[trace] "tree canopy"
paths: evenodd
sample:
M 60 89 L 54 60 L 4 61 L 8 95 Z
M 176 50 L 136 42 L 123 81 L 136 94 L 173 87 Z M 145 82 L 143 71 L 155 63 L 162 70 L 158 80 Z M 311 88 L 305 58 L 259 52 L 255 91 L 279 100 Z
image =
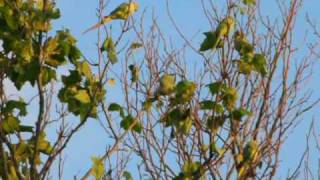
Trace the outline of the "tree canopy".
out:
M 75 179 L 177 179 L 273 179 L 277 177 L 283 144 L 298 124 L 309 117 L 311 110 L 320 102 L 305 84 L 311 76 L 314 65 L 313 59 L 317 58 L 318 45 L 316 41 L 307 39 L 304 45 L 308 45 L 308 49 L 301 50 L 295 41 L 296 22 L 304 0 L 279 1 L 279 11 L 283 16 L 272 22 L 263 13 L 264 9 L 258 0 L 228 0 L 221 2 L 206 0 L 198 2 L 205 16 L 204 22 L 208 22 L 208 28 L 197 32 L 197 41 L 185 35 L 172 14 L 169 0 L 163 14 L 167 15 L 172 27 L 183 43 L 181 47 L 172 42 L 166 31 L 162 30 L 157 18 L 143 9 L 139 1 L 120 1 L 114 9 L 109 8 L 110 1 L 99 0 L 98 15 L 99 20 L 85 32 L 98 33 L 96 46 L 97 58 L 89 57 L 80 49 L 76 38 L 67 28 L 53 31 L 53 21 L 60 18 L 60 12 L 54 0 L 0 0 L 0 38 L 2 48 L 0 54 L 0 179 L 62 179 L 68 167 L 64 165 L 64 153 L 76 134 L 81 134 L 89 121 L 96 121 L 105 132 L 96 136 L 105 136 L 107 148 L 99 155 L 92 155 L 90 168 L 82 172 L 74 172 Z M 17 97 L 11 96 L 6 87 L 10 81 L 18 92 L 24 92 Z M 298 165 L 295 171 L 289 173 L 288 179 L 303 177 L 301 173 L 302 165 Z M 311 20 L 307 19 L 316 40 L 320 38 L 316 26 Z M 22 89 L 26 86 L 37 94 L 32 98 Z M 315 126 L 312 122 L 307 138 L 308 143 Z M 88 142 L 83 142 L 82 148 L 91 148 Z M 116 94 L 117 98 L 109 98 L 108 94 Z M 304 154 L 299 162 L 306 160 Z M 34 119 L 27 116 L 35 113 Z M 308 177 L 314 174 L 307 172 Z M 52 170 L 58 174 L 50 174 Z M 308 145 L 305 153 L 309 152 Z

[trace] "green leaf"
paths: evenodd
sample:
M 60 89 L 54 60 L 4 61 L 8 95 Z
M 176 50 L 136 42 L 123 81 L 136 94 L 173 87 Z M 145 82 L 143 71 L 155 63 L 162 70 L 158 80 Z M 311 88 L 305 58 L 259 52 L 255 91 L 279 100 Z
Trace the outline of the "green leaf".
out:
M 124 114 L 123 109 L 119 104 L 115 103 L 111 103 L 108 108 L 108 110 L 112 112 L 113 111 L 119 112 L 121 117 L 124 117 Z
M 78 63 L 77 64 L 77 70 L 82 74 L 88 78 L 91 79 L 93 77 L 89 63 L 87 61 L 83 61 Z
M 131 116 L 124 118 L 121 122 L 120 124 L 123 129 L 128 130 L 130 126 L 134 120 Z
M 225 107 L 229 110 L 231 110 L 235 105 L 238 97 L 237 94 L 237 90 L 234 88 L 226 88 L 224 93 L 223 96 L 223 103 Z
M 245 5 L 256 5 L 256 0 L 242 0 Z
M 24 141 L 20 141 L 20 142 L 21 143 L 17 144 L 15 154 L 16 158 L 20 160 L 26 160 L 29 155 L 29 151 L 28 150 L 29 148 L 28 143 L 27 145 Z
M 243 74 L 250 74 L 253 69 L 253 66 L 249 63 L 246 62 L 242 60 L 235 60 L 237 61 L 233 61 L 237 64 L 238 70 L 239 72 Z
M 29 62 L 30 62 L 34 54 L 33 50 L 32 43 L 27 41 L 22 41 L 18 44 L 19 54 L 18 54 L 24 61 Z
M 129 129 L 133 123 L 136 123 L 135 124 L 132 129 L 133 130 L 138 133 L 141 133 L 142 129 L 142 125 L 138 122 L 134 122 L 137 121 L 137 119 L 136 119 L 130 115 L 126 116 L 121 122 L 120 125 L 123 129 L 128 130 L 129 130 Z
M 166 127 L 168 127 L 173 126 L 177 128 L 177 132 L 185 134 L 188 134 L 192 128 L 193 122 L 194 121 L 191 114 L 191 109 L 185 109 L 181 106 L 179 106 L 168 112 L 161 118 L 160 122 L 164 123 Z
M 108 110 L 111 111 L 119 111 L 123 108 L 118 104 L 116 103 L 112 103 L 111 105 L 110 103 Z
M 222 155 L 222 153 L 223 153 L 221 149 L 217 147 L 217 146 L 214 142 L 210 144 L 210 151 L 218 155 Z
M 82 78 L 78 71 L 74 70 L 71 70 L 69 75 L 67 76 L 62 76 L 62 80 L 65 85 L 68 86 L 79 84 L 81 82 Z
M 128 130 L 129 130 L 129 129 L 134 122 L 135 124 L 132 129 L 133 130 L 138 133 L 141 133 L 142 131 L 142 127 L 141 123 L 138 122 L 137 119 L 134 118 L 130 115 L 126 116 L 121 122 L 121 124 L 120 124 L 123 129 Z
M 15 13 L 14 15 L 13 9 L 8 6 L 9 7 L 6 7 L 4 8 L 2 13 L 3 15 L 7 25 L 10 29 L 11 30 L 16 30 L 18 27 L 18 22 L 15 18 Z
M 142 107 L 143 105 L 143 110 L 148 111 L 150 111 L 152 107 L 153 101 L 149 99 L 147 99 L 147 100 L 143 102 Z
M 160 83 L 159 87 L 158 92 L 160 95 L 168 95 L 174 91 L 175 87 L 175 76 L 173 75 L 166 74 L 164 75 L 160 78 Z
M 205 110 L 213 110 L 217 104 L 215 103 L 217 102 L 206 100 L 208 101 L 204 101 L 200 102 L 200 109 Z
M 215 95 L 222 91 L 222 90 L 226 88 L 226 86 L 227 85 L 223 84 L 223 82 L 216 82 L 206 85 L 208 86 L 210 91 L 212 95 Z
M 108 57 L 111 63 L 114 64 L 118 62 L 117 54 L 115 45 L 111 37 L 110 37 L 106 39 L 103 44 L 101 48 L 102 53 L 104 51 L 106 51 L 108 53 Z
M 84 90 L 79 90 L 75 96 L 73 97 L 77 100 L 80 101 L 80 102 L 85 104 L 90 103 L 91 100 L 89 95 L 87 91 L 88 90 L 86 90 L 82 89 Z
M 125 179 L 126 180 L 133 180 L 131 173 L 127 171 L 124 171 L 122 175 Z
M 26 107 L 27 105 L 21 98 L 19 101 L 11 100 L 6 103 L 6 107 L 3 109 L 3 113 L 13 113 L 11 112 L 15 109 L 18 109 L 19 111 L 19 116 L 23 116 L 27 115 Z
M 38 144 L 39 151 L 44 154 L 49 155 L 53 152 L 53 148 L 50 144 L 50 142 L 45 139 L 45 137 L 41 138 L 40 137 Z
M 205 110 L 212 110 L 217 113 L 223 113 L 224 109 L 223 109 L 222 105 L 219 104 L 214 101 L 211 101 L 208 100 L 200 102 L 200 109 Z
M 44 67 L 42 70 L 42 83 L 45 85 L 49 83 L 50 82 L 52 81 L 50 80 L 56 80 L 56 71 L 48 67 Z
M 47 57 L 46 60 L 46 64 L 53 67 L 56 67 L 64 63 L 65 59 L 63 54 L 61 57 L 61 55 L 58 48 L 59 43 L 58 38 L 54 37 L 56 38 L 49 38 L 45 43 L 44 48 L 44 52 Z
M 232 118 L 233 119 L 239 121 L 241 121 L 244 116 L 249 116 L 253 114 L 249 111 L 245 109 L 241 108 L 240 108 L 238 109 L 233 110 L 231 114 Z
M 190 116 L 189 114 L 186 118 L 181 121 L 179 121 L 177 127 L 178 131 L 179 131 L 186 135 L 189 134 L 189 133 L 191 129 L 193 124 L 193 120 Z
M 208 118 L 207 123 L 207 128 L 214 132 L 215 132 L 221 127 L 222 127 L 225 122 L 226 118 L 226 117 L 222 115 L 220 116 L 212 116 Z
M 68 56 L 70 62 L 74 64 L 78 61 L 77 60 L 81 57 L 81 52 L 76 46 L 72 45 L 71 47 L 70 45 L 70 48 Z
M 33 126 L 20 125 L 19 128 L 20 131 L 23 132 L 28 132 L 32 133 L 33 131 Z
M 140 134 L 142 131 L 143 127 L 141 123 L 140 122 L 136 122 L 135 126 L 133 128 L 134 131 Z
M 183 165 L 182 169 L 182 173 L 183 172 L 185 176 L 190 176 L 197 172 L 201 166 L 201 163 L 199 162 L 187 162 Z
M 6 117 L 5 116 L 5 120 L 4 118 L 1 123 L 1 127 L 6 134 L 11 134 L 17 131 L 19 131 L 19 123 L 20 123 L 18 119 L 17 118 L 10 115 Z
M 49 16 L 53 19 L 59 19 L 60 17 L 60 10 L 58 9 L 53 9 L 49 14 Z

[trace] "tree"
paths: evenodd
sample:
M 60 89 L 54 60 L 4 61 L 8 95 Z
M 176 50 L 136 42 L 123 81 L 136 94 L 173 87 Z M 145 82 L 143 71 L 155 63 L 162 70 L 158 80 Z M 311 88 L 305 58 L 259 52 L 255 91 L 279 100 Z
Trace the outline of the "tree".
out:
M 135 13 L 137 5 L 131 11 L 129 7 L 132 1 L 120 5 L 126 15 L 108 20 L 108 24 L 104 24 L 103 10 L 106 2 L 100 0 L 98 31 L 98 48 L 99 60 L 92 61 L 84 55 L 77 46 L 77 41 L 67 29 L 51 33 L 52 21 L 61 16 L 53 0 L 18 0 L 12 1 L 0 0 L 0 37 L 3 49 L 0 53 L 0 130 L 1 146 L 0 175 L 2 179 L 46 179 L 55 162 L 62 163 L 60 156 L 67 147 L 75 134 L 80 133 L 88 121 L 99 120 L 108 134 L 111 143 L 105 154 L 98 157 L 92 157 L 92 168 L 80 175 L 84 180 L 92 176 L 98 179 L 107 178 L 120 178 L 133 179 L 129 170 L 131 162 L 138 167 L 137 175 L 154 179 L 198 179 L 202 178 L 223 179 L 274 178 L 279 169 L 281 147 L 289 132 L 293 130 L 304 114 L 310 111 L 319 101 L 299 89 L 310 75 L 314 47 L 310 48 L 310 53 L 297 61 L 292 57 L 298 52 L 293 42 L 295 23 L 302 0 L 292 0 L 288 2 L 281 2 L 282 12 L 281 23 L 272 23 L 265 21 L 258 2 L 254 0 L 228 1 L 221 6 L 211 1 L 201 1 L 206 17 L 212 28 L 204 30 L 202 44 L 196 43 L 186 37 L 171 14 L 168 1 L 167 13 L 175 30 L 185 42 L 182 48 L 172 48 L 160 26 L 153 17 L 151 27 L 145 25 L 144 14 L 139 18 Z M 24 97 L 12 99 L 5 90 L 5 80 L 10 80 L 18 90 L 30 84 L 38 95 L 27 102 Z M 110 85 L 119 84 L 119 102 L 111 102 L 106 98 Z M 37 118 L 30 124 L 25 124 L 26 116 L 30 111 L 30 102 L 37 100 Z M 54 140 L 50 141 L 47 137 L 50 128 L 56 128 L 57 133 Z M 193 53 L 196 59 L 192 61 L 184 56 L 187 51 Z M 72 125 L 66 122 L 66 118 L 77 119 L 77 123 Z M 109 28 L 112 23 L 121 27 L 116 29 Z M 68 73 L 62 73 L 60 69 L 68 69 Z M 118 65 L 117 72 L 111 71 Z M 57 176 L 61 178 L 61 170 Z

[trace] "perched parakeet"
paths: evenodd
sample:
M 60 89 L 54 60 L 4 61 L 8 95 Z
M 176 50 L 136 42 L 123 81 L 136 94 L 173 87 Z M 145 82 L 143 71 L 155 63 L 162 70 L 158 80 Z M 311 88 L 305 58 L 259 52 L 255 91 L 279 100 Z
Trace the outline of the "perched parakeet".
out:
M 203 33 L 206 37 L 207 38 L 203 41 L 199 50 L 201 51 L 205 51 L 211 49 L 220 48 L 218 47 L 223 47 L 223 41 L 221 41 L 221 39 L 218 35 L 216 31 L 210 31 L 212 32 L 207 32 Z
M 98 23 L 94 25 L 82 33 L 85 33 L 92 30 L 97 28 L 113 20 L 126 20 L 134 13 L 138 10 L 139 6 L 138 4 L 134 2 L 129 2 L 131 3 L 123 3 L 121 4 L 107 16 L 104 16 L 102 20 Z
M 252 141 L 248 142 L 244 149 L 243 155 L 244 161 L 248 161 L 250 162 L 255 161 L 259 153 L 259 146 L 257 142 L 255 141 Z
M 238 31 L 236 33 L 235 31 L 234 38 L 234 44 L 235 48 L 239 53 L 242 56 L 246 55 L 249 56 L 253 55 L 254 47 L 249 43 L 247 38 L 246 37 L 242 32 Z
M 265 55 L 261 54 L 255 54 L 253 60 L 253 62 L 252 62 L 256 71 L 260 73 L 262 76 L 266 75 L 268 71 L 267 70 L 267 63 Z
M 233 28 L 235 24 L 235 22 L 233 18 L 229 17 L 228 17 L 224 19 L 223 19 L 219 25 L 218 26 L 216 31 L 218 36 L 218 37 L 222 37 L 228 35 L 228 34 Z
M 207 37 L 206 38 L 202 43 L 200 48 L 199 51 L 206 51 L 210 49 L 220 48 L 224 46 L 224 42 L 223 42 L 222 38 L 228 35 L 230 31 L 234 28 L 235 24 L 235 22 L 233 18 L 229 17 L 225 18 L 219 23 L 219 24 L 216 30 L 217 31 L 212 31 L 206 32 L 203 34 Z
M 177 84 L 175 89 L 176 93 L 175 98 L 175 102 L 173 103 L 179 104 L 189 102 L 192 98 L 196 90 L 197 86 L 194 82 L 188 81 L 184 80 L 186 81 L 181 81 L 178 83 Z
M 136 83 L 139 79 L 139 76 L 140 72 L 139 67 L 136 66 L 132 64 L 129 66 L 129 70 L 131 71 L 131 79 L 132 83 Z

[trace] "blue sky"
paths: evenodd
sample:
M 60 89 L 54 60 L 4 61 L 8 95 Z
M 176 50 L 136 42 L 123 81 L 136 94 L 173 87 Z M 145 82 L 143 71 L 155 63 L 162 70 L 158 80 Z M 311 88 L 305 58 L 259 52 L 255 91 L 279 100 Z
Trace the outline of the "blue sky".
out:
M 62 18 L 54 23 L 54 29 L 66 28 L 70 29 L 72 33 L 78 40 L 78 45 L 85 55 L 93 58 L 97 56 L 96 47 L 96 33 L 92 32 L 82 35 L 82 32 L 96 22 L 96 9 L 98 6 L 98 0 L 57 0 L 57 4 L 61 11 Z M 93 155 L 101 155 L 105 150 L 105 146 L 112 144 L 105 138 L 106 134 L 99 126 L 98 121 L 89 121 L 85 128 L 82 128 L 80 133 L 76 135 L 67 148 L 65 170 L 65 179 L 70 179 L 75 175 L 82 175 L 84 171 L 88 169 L 91 164 L 90 157 Z M 209 26 L 203 15 L 199 0 L 172 0 L 170 3 L 172 13 L 178 24 L 189 37 L 200 31 L 201 32 L 208 30 Z M 288 140 L 283 151 L 282 162 L 288 164 L 287 168 L 296 166 L 297 159 L 301 154 L 305 145 L 305 133 L 310 121 L 305 121 L 298 127 L 296 132 Z M 137 0 L 141 6 L 141 9 L 148 8 L 149 14 L 153 9 L 160 25 L 164 32 L 177 43 L 177 46 L 181 45 L 182 40 L 177 36 L 176 32 L 172 31 L 172 25 L 168 20 L 165 7 L 165 0 Z M 297 22 L 299 24 L 296 35 L 297 42 L 299 42 L 307 28 L 305 20 L 305 14 L 307 11 L 311 13 L 311 17 L 317 18 L 320 5 L 320 1 L 314 0 L 307 0 L 304 7 Z M 262 5 L 266 13 L 273 17 L 277 16 L 274 4 L 271 4 L 269 0 L 262 0 Z M 106 11 L 108 12 L 113 9 L 116 5 L 120 3 L 120 0 L 112 0 L 110 6 Z M 312 114 L 306 119 L 311 119 L 312 115 L 316 117 L 319 111 L 315 109 Z M 320 87 L 315 83 L 310 88 L 316 89 Z M 284 168 L 281 174 L 286 176 L 286 171 Z M 315 98 L 319 97 L 320 93 L 316 93 Z M 197 36 L 199 40 L 203 38 L 201 35 Z

